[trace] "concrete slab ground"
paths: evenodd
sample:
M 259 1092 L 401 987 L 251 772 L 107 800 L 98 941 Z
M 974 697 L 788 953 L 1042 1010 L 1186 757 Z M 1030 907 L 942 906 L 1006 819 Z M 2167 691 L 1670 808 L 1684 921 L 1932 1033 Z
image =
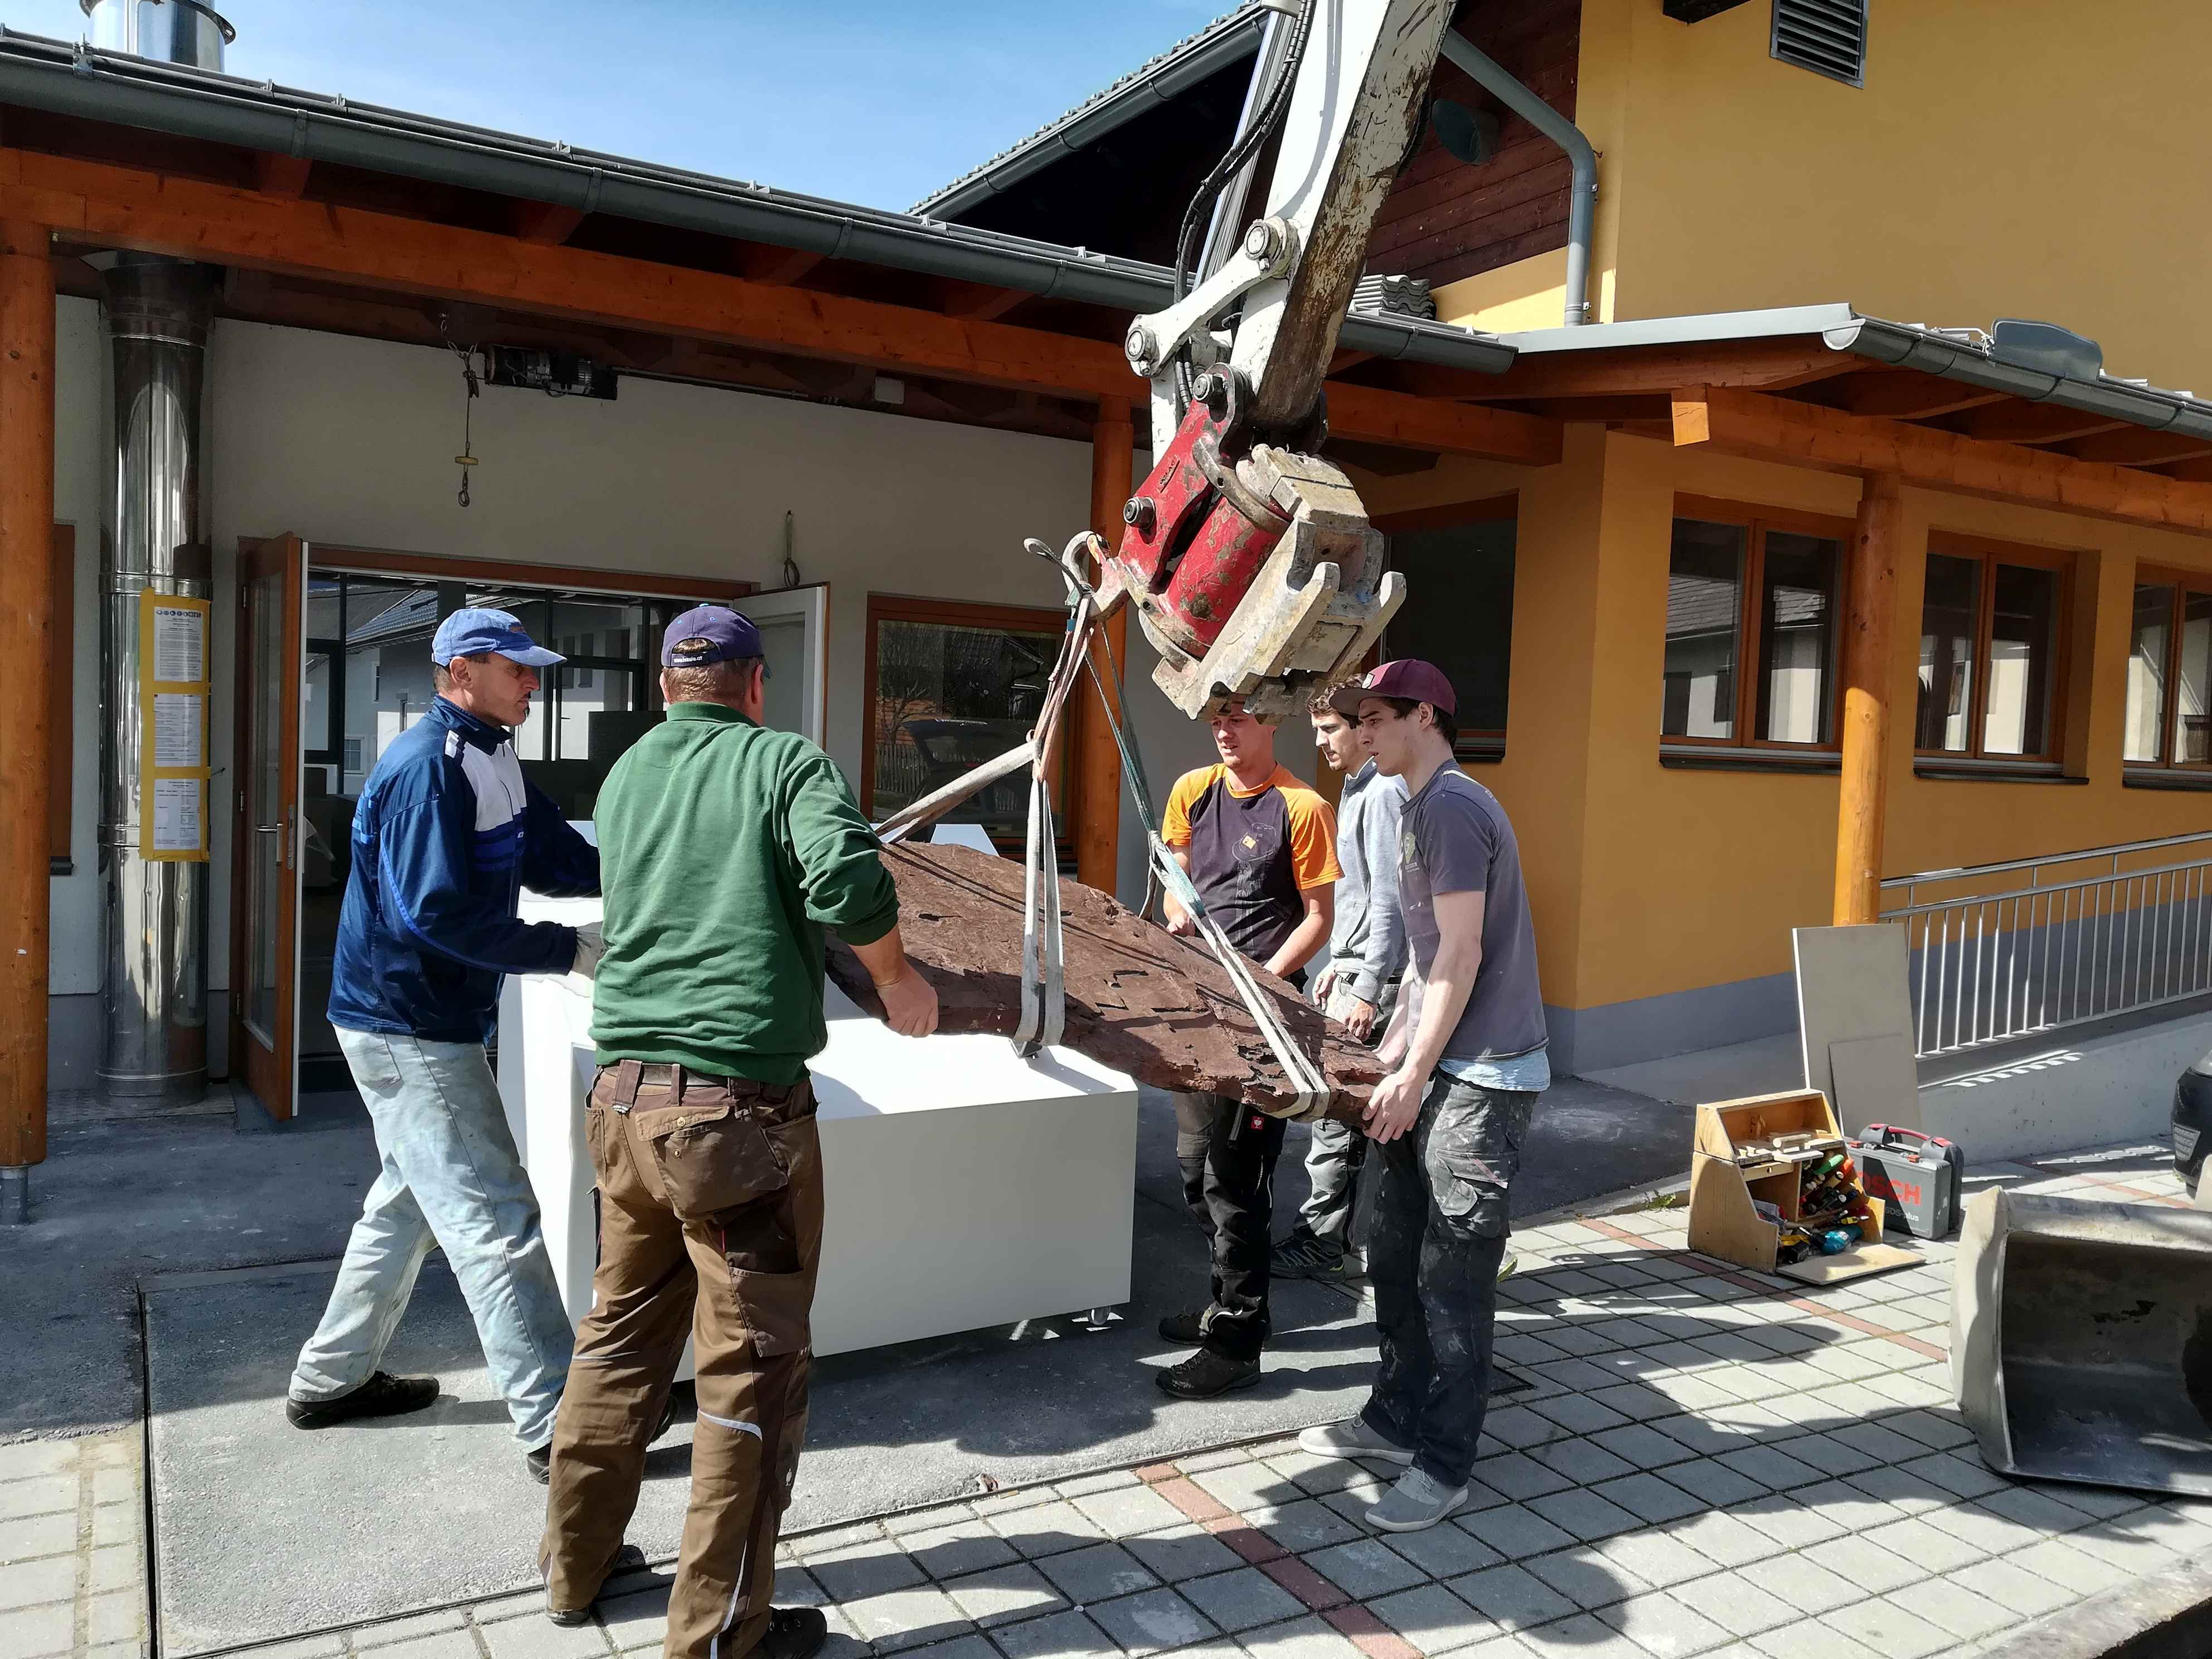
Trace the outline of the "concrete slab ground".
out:
M 1182 1651 L 1213 1659 L 1516 1659 L 1528 1654 L 1586 1659 L 1800 1659 L 1807 1653 L 2087 1655 L 2075 1626 L 2108 1622 L 2116 1600 L 2172 1608 L 2212 1599 L 2212 1504 L 2085 1486 L 2008 1481 L 1985 1470 L 1947 1400 L 1948 1246 L 1929 1244 L 1923 1267 L 1820 1291 L 1729 1268 L 1686 1250 L 1680 1211 L 1645 1210 L 1547 1223 L 1516 1233 L 1524 1265 L 1500 1307 L 1500 1359 L 1533 1386 L 1493 1408 L 1466 1510 L 1429 1533 L 1378 1534 L 1364 1517 L 1393 1470 L 1314 1458 L 1285 1437 L 1218 1448 L 789 1534 L 779 1559 L 778 1599 L 824 1604 L 835 1633 L 828 1659 L 1073 1659 Z M 490 1597 L 263 1650 L 284 1659 L 605 1659 L 658 1646 L 669 1575 L 665 1564 L 609 1587 L 590 1628 L 555 1633 L 532 1593 Z M 2179 1201 L 2166 1148 L 2146 1144 L 1974 1171 L 1972 1180 L 2141 1203 Z M 0 1458 L 0 1515 L 91 1514 L 95 1492 L 20 1459 L 64 1455 L 35 1442 Z M 0 1631 L 79 1629 L 82 1594 L 40 1604 Z M 46 1650 L 0 1638 L 7 1659 Z M 88 1533 L 50 1527 L 49 1547 Z
M 2212 1599 L 2212 1506 L 2092 1488 L 2009 1483 L 1984 1469 L 1947 1403 L 1948 1249 L 1930 1246 L 1928 1267 L 1820 1292 L 1723 1268 L 1686 1252 L 1679 1210 L 1552 1220 L 1516 1235 L 1526 1265 L 1500 1314 L 1500 1361 L 1531 1385 L 1493 1410 L 1468 1511 L 1429 1534 L 1382 1537 L 1363 1522 L 1382 1471 L 1318 1463 L 1279 1437 L 1087 1472 L 915 1510 L 901 1469 L 926 1425 L 893 1406 L 867 1427 L 882 1496 L 866 1520 L 794 1533 L 778 1593 L 831 1604 L 836 1659 L 927 1651 L 935 1659 L 1034 1659 L 1178 1650 L 1232 1659 L 1411 1659 L 1465 1652 L 1796 1658 L 1816 1646 L 1912 1655 L 1993 1649 L 2111 1589 L 2201 1576 Z M 146 1571 L 137 1430 L 88 1435 L 100 1423 L 137 1419 L 137 1282 L 150 1274 L 336 1252 L 368 1167 L 366 1133 L 325 1108 L 313 1132 L 237 1139 L 209 1121 L 67 1127 L 41 1175 L 42 1221 L 0 1239 L 11 1296 L 0 1304 L 0 1436 L 38 1424 L 82 1437 L 0 1443 L 0 1659 L 148 1652 Z M 657 1644 L 665 1569 L 618 1586 L 589 1631 L 555 1633 L 530 1594 L 484 1597 L 263 1650 L 272 1659 L 478 1659 L 617 1653 Z M 2136 1146 L 1977 1170 L 1972 1178 L 2143 1203 L 2179 1199 L 2164 1147 Z M 944 1351 L 880 1353 L 875 1376 L 831 1379 L 824 1392 L 911 1399 L 933 1372 L 1000 1360 L 1019 1343 L 967 1353 L 957 1338 Z M 969 1402 L 968 1414 L 1002 1437 L 1022 1407 L 1110 1417 L 1119 1401 L 1051 1374 L 1048 1387 Z M 1173 1164 L 1150 1112 L 1139 1187 L 1168 1225 Z M 1586 1188 L 1609 1191 L 1675 1172 L 1684 1127 L 1659 1169 L 1591 1171 Z M 504 1431 L 466 1419 L 485 1405 L 457 1364 L 449 1435 Z M 258 1563 L 314 1586 L 322 1563 L 298 1551 Z M 453 1503 L 446 1481 L 415 1488 L 422 1515 Z M 1572 1166 L 1573 1141 L 1553 1139 L 1544 1164 Z M 1590 1109 L 1649 1109 L 1600 1091 Z M 1516 1207 L 1535 1214 L 1559 1201 L 1532 1191 Z M 1280 1203 L 1288 1209 L 1299 1181 L 1286 1157 Z M 839 1454 L 824 1433 L 808 1472 Z M 1030 1350 L 1080 1352 L 1068 1335 Z

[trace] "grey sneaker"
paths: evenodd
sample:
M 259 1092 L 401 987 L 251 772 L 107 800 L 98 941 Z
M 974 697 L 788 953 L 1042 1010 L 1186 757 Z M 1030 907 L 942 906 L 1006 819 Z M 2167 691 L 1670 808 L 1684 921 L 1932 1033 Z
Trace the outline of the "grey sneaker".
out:
M 1465 1505 L 1468 1493 L 1468 1486 L 1447 1487 L 1419 1469 L 1409 1469 L 1376 1504 L 1368 1510 L 1364 1517 L 1371 1526 L 1389 1532 L 1411 1532 L 1430 1528 Z
M 1340 1246 L 1321 1238 L 1302 1224 L 1272 1249 L 1269 1266 L 1270 1276 L 1285 1279 L 1311 1279 L 1331 1278 L 1341 1275 L 1346 1268 L 1346 1253 Z
M 1370 1456 L 1402 1466 L 1411 1466 L 1415 1454 L 1385 1439 L 1358 1416 L 1340 1422 L 1310 1427 L 1299 1433 L 1298 1443 L 1302 1449 L 1316 1455 L 1346 1460 Z
M 1497 1282 L 1502 1282 L 1516 1274 L 1519 1265 L 1517 1256 L 1507 1252 L 1502 1259 L 1496 1277 Z

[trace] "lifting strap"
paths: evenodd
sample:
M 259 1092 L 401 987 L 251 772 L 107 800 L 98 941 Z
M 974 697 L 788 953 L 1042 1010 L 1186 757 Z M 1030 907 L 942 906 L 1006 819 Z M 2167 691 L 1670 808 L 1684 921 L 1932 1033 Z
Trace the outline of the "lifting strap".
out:
M 1244 956 L 1232 945 L 1211 915 L 1187 873 L 1162 838 L 1142 766 L 1115 711 L 1126 706 L 1126 691 L 1119 665 L 1106 648 L 1115 696 L 1110 700 L 1086 646 L 1077 661 L 1088 668 L 1121 760 L 1125 780 L 1146 836 L 1148 854 L 1165 891 L 1193 918 L 1197 936 L 1225 971 L 1292 1089 L 1296 1105 L 1288 1115 L 1308 1120 L 1330 1097 L 1330 1088 L 1320 1068 L 1303 1052 L 1282 1021 L 1273 996 L 1258 984 Z M 1059 562 L 1074 611 L 1085 617 L 1085 636 L 1095 630 L 1097 609 L 1083 562 L 1091 537 L 1086 532 L 1072 541 Z M 1049 557 L 1049 550 L 1032 539 L 1030 549 Z M 1055 679 L 1068 659 L 1055 667 Z M 1070 644 L 1076 630 L 1072 621 Z

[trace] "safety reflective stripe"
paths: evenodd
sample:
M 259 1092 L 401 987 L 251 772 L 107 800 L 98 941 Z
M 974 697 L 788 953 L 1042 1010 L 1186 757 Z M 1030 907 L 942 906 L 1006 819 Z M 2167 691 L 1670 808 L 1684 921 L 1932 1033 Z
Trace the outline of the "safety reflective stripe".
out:
M 723 1418 L 701 1409 L 696 1413 L 698 1419 L 731 1430 L 752 1435 L 757 1439 L 764 1439 L 760 1426 L 753 1423 Z

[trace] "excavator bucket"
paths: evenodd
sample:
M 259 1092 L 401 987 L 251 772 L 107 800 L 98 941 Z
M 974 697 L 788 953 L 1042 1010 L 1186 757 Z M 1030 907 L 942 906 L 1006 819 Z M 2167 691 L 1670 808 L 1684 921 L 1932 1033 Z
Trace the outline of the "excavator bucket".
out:
M 2028 1194 L 1997 1189 L 1969 1201 L 1956 1258 L 1952 1348 L 1954 1396 L 1987 1464 L 2000 1474 L 2212 1497 L 2212 1212 Z

